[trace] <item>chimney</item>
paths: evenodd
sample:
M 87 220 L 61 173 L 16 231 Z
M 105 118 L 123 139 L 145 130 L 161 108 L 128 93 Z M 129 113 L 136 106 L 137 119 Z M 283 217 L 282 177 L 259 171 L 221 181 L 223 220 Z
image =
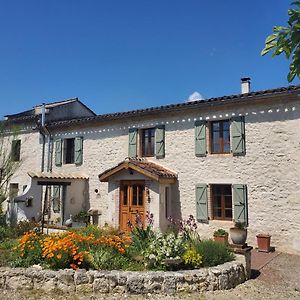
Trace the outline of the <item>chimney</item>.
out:
M 248 77 L 244 77 L 242 78 L 241 79 L 241 93 L 244 94 L 249 93 L 250 91 L 250 80 L 252 80 Z

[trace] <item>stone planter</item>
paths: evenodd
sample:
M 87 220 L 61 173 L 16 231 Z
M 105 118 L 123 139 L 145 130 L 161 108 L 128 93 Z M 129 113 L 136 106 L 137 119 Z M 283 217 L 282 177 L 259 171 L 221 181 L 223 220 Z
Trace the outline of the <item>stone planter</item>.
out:
M 214 235 L 214 241 L 219 242 L 224 244 L 228 244 L 228 234 L 226 235 L 221 235 L 223 236 L 219 235 Z
M 263 252 L 270 252 L 270 246 L 271 236 L 267 234 L 259 234 L 256 236 L 257 238 L 258 251 Z
M 247 229 L 242 229 L 234 227 L 232 228 L 230 228 L 230 236 L 233 243 L 233 244 L 240 245 L 245 245 L 247 238 Z

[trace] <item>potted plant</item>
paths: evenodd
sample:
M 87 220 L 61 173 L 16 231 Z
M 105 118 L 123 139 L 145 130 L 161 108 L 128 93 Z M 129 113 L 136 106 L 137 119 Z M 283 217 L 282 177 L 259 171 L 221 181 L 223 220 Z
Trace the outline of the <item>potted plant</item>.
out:
M 256 236 L 257 238 L 258 251 L 263 252 L 270 252 L 270 246 L 271 236 L 268 234 L 259 234 Z
M 235 222 L 234 227 L 230 228 L 230 236 L 233 243 L 233 244 L 238 245 L 245 245 L 245 243 L 247 239 L 247 231 L 246 224 L 241 222 L 237 222 L 239 221 Z
M 74 216 L 73 221 L 73 227 L 83 227 L 87 225 L 88 225 L 90 216 L 89 216 L 88 212 L 84 211 L 79 212 L 77 215 Z
M 228 232 L 223 229 L 219 229 L 215 231 L 213 235 L 214 236 L 214 240 L 218 242 L 220 242 L 224 244 L 228 244 Z

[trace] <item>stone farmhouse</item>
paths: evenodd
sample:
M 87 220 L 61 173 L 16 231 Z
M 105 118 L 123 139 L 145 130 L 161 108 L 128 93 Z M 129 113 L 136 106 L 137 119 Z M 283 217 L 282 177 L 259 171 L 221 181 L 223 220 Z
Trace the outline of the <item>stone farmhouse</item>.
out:
M 228 229 L 233 226 L 233 220 L 248 223 L 248 244 L 256 245 L 255 236 L 260 233 L 272 234 L 272 244 L 278 250 L 300 254 L 300 85 L 255 92 L 250 92 L 250 83 L 248 78 L 242 80 L 242 94 L 110 114 L 97 115 L 76 98 L 37 106 L 25 112 L 7 116 L 4 122 L 8 128 L 13 125 L 18 125 L 20 129 L 19 135 L 9 144 L 14 158 L 20 165 L 10 182 L 10 196 L 5 205 L 8 216 L 14 216 L 18 219 L 46 219 L 55 224 L 64 224 L 66 220 L 82 211 L 89 211 L 92 223 L 101 225 L 109 224 L 128 231 L 128 220 L 133 222 L 138 212 L 144 221 L 147 210 L 154 214 L 154 226 L 166 231 L 169 225 L 168 217 L 185 219 L 192 215 L 196 217 L 201 237 L 212 237 L 214 230 L 221 228 Z

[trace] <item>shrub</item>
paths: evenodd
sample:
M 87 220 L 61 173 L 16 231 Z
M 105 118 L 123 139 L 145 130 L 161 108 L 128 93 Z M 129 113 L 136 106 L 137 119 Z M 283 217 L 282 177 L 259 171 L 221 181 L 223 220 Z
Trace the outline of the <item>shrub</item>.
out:
M 27 266 L 31 264 L 41 263 L 53 269 L 68 268 L 70 267 L 74 269 L 85 268 L 89 268 L 90 256 L 89 252 L 93 249 L 97 249 L 97 247 L 108 247 L 121 254 L 125 253 L 126 249 L 129 245 L 130 241 L 129 237 L 121 237 L 113 235 L 102 236 L 96 239 L 93 235 L 84 235 L 73 231 L 69 231 L 61 234 L 40 235 L 34 232 L 25 233 L 19 240 L 18 248 L 16 249 L 19 254 L 18 266 Z
M 148 265 L 151 267 L 160 268 L 165 268 L 165 264 L 164 259 L 179 259 L 185 250 L 185 245 L 183 241 L 183 237 L 181 235 L 177 235 L 172 232 L 164 235 L 160 233 L 157 233 L 154 239 L 150 243 L 147 249 L 145 249 L 143 253 Z
M 74 232 L 75 232 L 84 236 L 88 236 L 92 235 L 96 238 L 99 238 L 103 233 L 101 229 L 98 226 L 94 225 L 88 225 L 88 226 L 77 229 L 70 230 Z
M 13 227 L 13 229 L 15 233 L 16 237 L 22 236 L 25 233 L 32 231 L 37 231 L 39 230 L 38 225 L 37 223 L 30 221 L 19 221 L 17 225 Z
M 200 254 L 194 249 L 189 249 L 185 251 L 182 257 L 182 259 L 186 267 L 189 268 L 193 269 L 196 268 L 200 268 L 202 263 L 202 258 Z
M 135 262 L 129 257 L 125 255 L 123 255 L 119 252 L 112 248 L 107 246 L 101 246 L 92 250 L 90 254 L 91 264 L 92 265 L 94 269 L 101 270 L 120 270 L 118 269 L 127 270 L 132 270 L 130 271 L 138 270 L 142 270 L 143 266 L 142 265 Z
M 205 267 L 209 267 L 214 266 L 225 263 L 226 262 L 232 261 L 234 259 L 234 255 L 230 248 L 227 245 L 213 241 L 214 240 L 202 240 L 204 241 L 194 243 L 195 249 L 202 257 L 202 265 Z
M 42 262 L 42 246 L 40 241 L 41 237 L 37 233 L 33 232 L 26 232 L 18 241 L 18 245 L 16 249 L 17 251 L 18 259 L 16 260 L 12 263 L 14 267 L 27 267 L 34 264 L 38 264 Z
M 152 242 L 155 237 L 155 234 L 151 226 L 147 226 L 146 228 L 140 227 L 134 227 L 131 233 L 131 236 L 132 242 L 129 248 L 128 247 L 128 252 L 133 256 L 137 256 L 142 255 L 144 250 L 148 248 L 150 243 Z
M 7 238 L 11 236 L 11 231 L 9 227 L 5 226 L 0 226 L 0 241 L 2 241 Z

